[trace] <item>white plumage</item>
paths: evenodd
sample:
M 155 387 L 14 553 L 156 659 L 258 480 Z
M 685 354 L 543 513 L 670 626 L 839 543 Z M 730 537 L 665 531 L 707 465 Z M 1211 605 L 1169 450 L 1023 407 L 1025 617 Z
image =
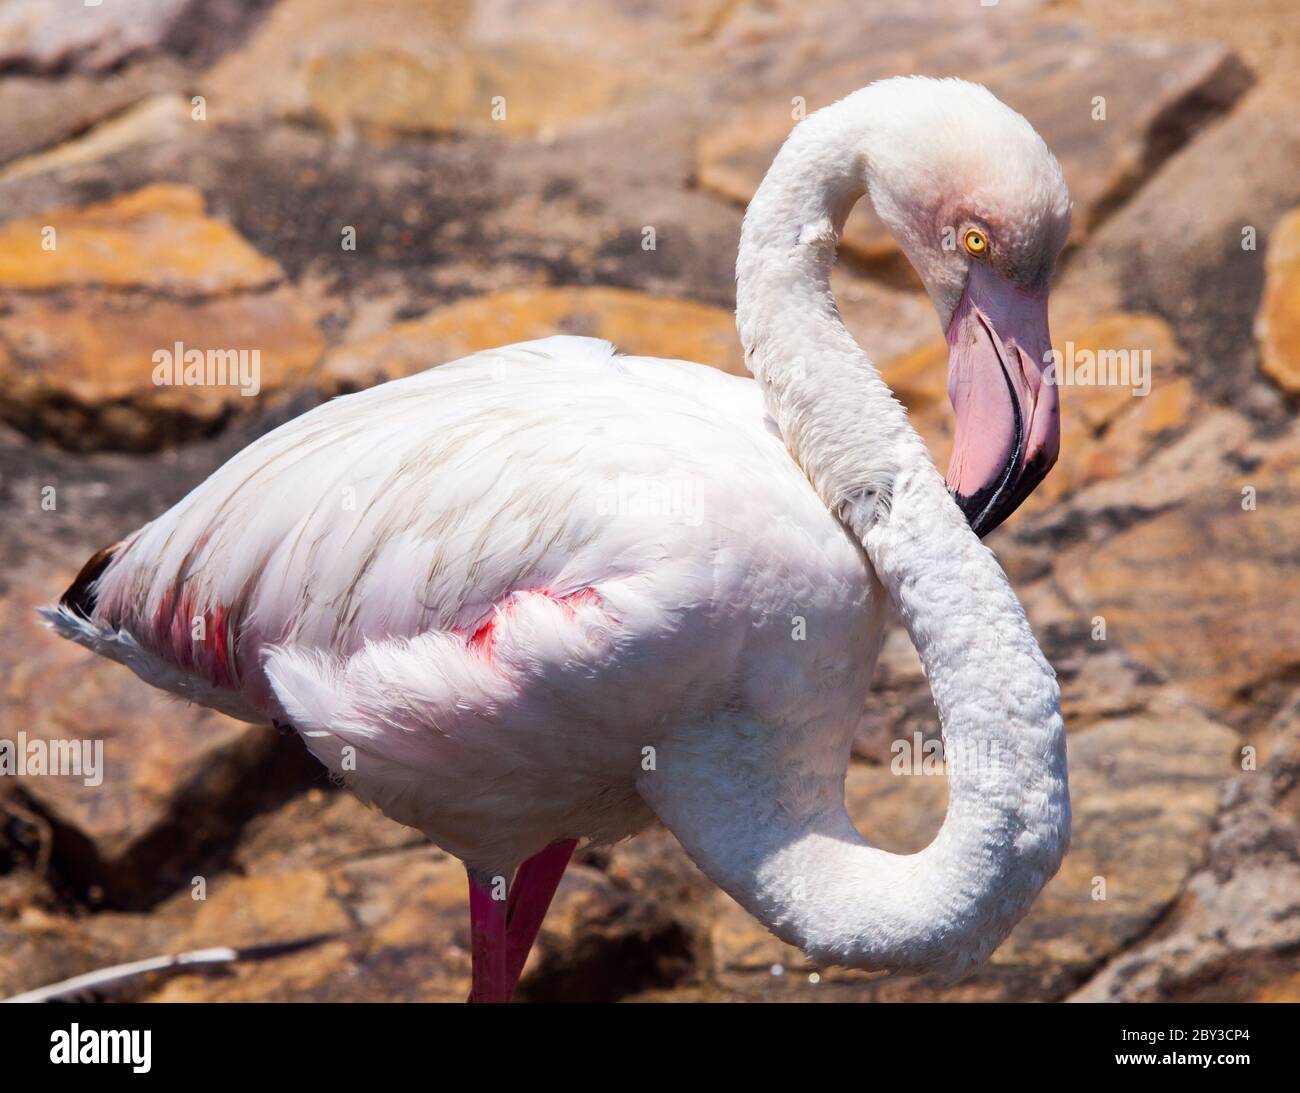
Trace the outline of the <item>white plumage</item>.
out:
M 192 617 L 211 623 L 216 605 L 247 604 L 238 624 L 238 685 L 214 697 L 209 672 L 187 681 L 161 657 L 147 669 L 149 682 L 203 698 L 249 720 L 282 719 L 304 731 L 310 750 L 367 798 L 480 869 L 504 873 L 560 836 L 621 839 L 653 818 L 635 791 L 645 747 L 656 745 L 664 721 L 703 716 L 729 703 L 816 702 L 818 690 L 833 698 L 837 734 L 851 733 L 870 677 L 868 568 L 851 538 L 830 516 L 770 426 L 755 384 L 691 363 L 618 356 L 606 341 L 558 337 L 497 349 L 326 404 L 267 435 L 234 458 L 170 511 L 126 540 L 98 587 L 98 612 L 127 634 L 155 634 L 182 601 L 186 643 Z M 815 617 L 810 640 L 791 644 L 796 617 Z M 342 746 L 356 748 L 355 769 L 342 767 Z M 782 658 L 779 675 L 746 678 Z
M 149 682 L 249 719 L 291 723 L 317 757 L 364 797 L 465 860 L 473 876 L 503 875 L 556 841 L 623 838 L 661 817 L 705 871 L 767 925 L 818 960 L 956 975 L 989 954 L 1055 869 L 1069 837 L 1063 737 L 1054 678 L 997 563 L 970 530 L 901 410 L 836 316 L 828 282 L 835 242 L 851 203 L 867 189 L 928 283 L 944 326 L 984 307 L 983 358 L 1004 371 L 1025 347 L 970 285 L 1036 307 L 1069 217 L 1058 167 L 1030 127 L 986 92 L 955 81 L 898 80 L 872 86 L 799 125 L 749 210 L 738 265 L 738 322 L 757 384 L 690 363 L 621 356 L 607 342 L 562 336 L 486 352 L 319 407 L 249 446 L 167 513 L 112 548 L 47 616 L 59 632 L 126 664 Z M 843 779 L 891 600 L 921 653 L 940 710 L 951 763 L 949 819 L 926 852 L 903 858 L 865 846 L 843 811 Z M 964 215 L 995 236 L 1006 270 L 940 248 L 937 228 Z M 1005 179 L 941 179 L 962 148 L 920 139 L 925 126 L 997 163 Z M 1020 473 L 1025 428 L 1018 424 L 999 491 Z M 1024 378 L 996 373 L 994 389 L 1014 394 Z M 907 118 L 920 149 L 896 147 Z

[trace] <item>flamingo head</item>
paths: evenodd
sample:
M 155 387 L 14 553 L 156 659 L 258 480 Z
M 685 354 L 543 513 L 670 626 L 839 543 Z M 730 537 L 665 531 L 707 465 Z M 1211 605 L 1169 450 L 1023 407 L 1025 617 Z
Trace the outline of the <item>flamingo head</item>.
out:
M 1059 163 L 1031 125 L 984 88 L 962 80 L 897 80 L 910 86 L 878 123 L 894 138 L 876 143 L 890 154 L 873 162 L 868 185 L 877 211 L 893 231 L 926 286 L 946 332 L 949 349 L 948 392 L 956 417 L 953 451 L 946 479 L 950 491 L 977 534 L 984 536 L 1012 513 L 1046 475 L 1058 456 L 1060 428 L 1058 391 L 1048 370 L 1051 348 L 1048 324 L 1048 289 L 1055 263 L 1069 232 L 1071 202 Z

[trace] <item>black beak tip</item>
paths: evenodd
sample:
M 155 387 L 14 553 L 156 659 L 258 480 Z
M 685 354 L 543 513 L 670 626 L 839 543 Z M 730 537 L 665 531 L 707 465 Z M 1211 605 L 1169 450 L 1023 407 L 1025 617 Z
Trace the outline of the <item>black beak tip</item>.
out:
M 997 527 L 1002 522 L 1003 514 L 996 514 L 989 503 L 993 490 L 985 489 L 970 495 L 964 495 L 954 490 L 950 490 L 951 495 L 977 536 L 982 538 Z
M 1014 512 L 1045 477 L 1055 461 L 1055 456 L 1049 457 L 1039 448 L 1031 452 L 1024 467 L 1014 481 L 984 488 L 969 496 L 950 489 L 950 493 L 978 537 L 983 538 L 998 527 Z

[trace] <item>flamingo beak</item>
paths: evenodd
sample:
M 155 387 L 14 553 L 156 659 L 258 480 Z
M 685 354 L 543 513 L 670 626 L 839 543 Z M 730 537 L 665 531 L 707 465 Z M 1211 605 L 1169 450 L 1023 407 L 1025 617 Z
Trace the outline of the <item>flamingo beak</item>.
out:
M 1007 518 L 1043 479 L 1058 458 L 1060 434 L 1058 389 L 1047 371 L 1052 358 L 1047 313 L 1047 292 L 1027 290 L 1004 279 L 983 263 L 972 264 L 966 288 L 949 325 L 949 396 L 957 418 L 952 457 L 945 481 L 976 534 L 983 537 Z

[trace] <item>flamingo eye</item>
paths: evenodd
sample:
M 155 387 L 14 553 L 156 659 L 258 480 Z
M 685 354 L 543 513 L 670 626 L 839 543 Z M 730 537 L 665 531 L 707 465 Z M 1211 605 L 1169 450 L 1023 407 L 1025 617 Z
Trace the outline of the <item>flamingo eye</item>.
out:
M 988 248 L 988 238 L 983 232 L 972 227 L 966 231 L 963 237 L 963 244 L 968 253 L 975 257 L 979 257 L 985 254 Z

